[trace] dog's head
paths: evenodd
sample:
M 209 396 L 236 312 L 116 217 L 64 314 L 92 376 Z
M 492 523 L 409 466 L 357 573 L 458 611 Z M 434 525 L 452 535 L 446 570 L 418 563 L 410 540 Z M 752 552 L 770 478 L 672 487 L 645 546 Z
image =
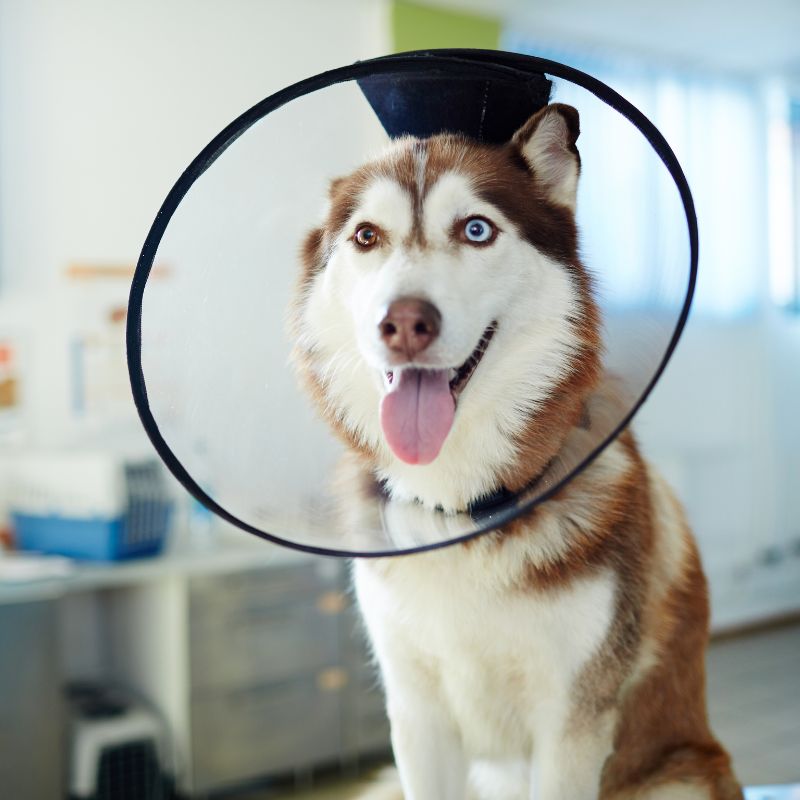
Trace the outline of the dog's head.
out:
M 598 318 L 587 273 L 580 263 L 574 213 L 580 164 L 577 148 L 578 114 L 572 107 L 554 104 L 533 115 L 504 146 L 483 145 L 456 135 L 444 134 L 421 140 L 409 137 L 396 141 L 382 156 L 332 182 L 326 221 L 308 235 L 303 250 L 304 267 L 293 311 L 296 362 L 322 412 L 348 443 L 365 455 L 393 494 L 454 511 L 500 486 L 517 490 L 542 471 L 572 427 L 580 422 L 584 399 L 599 376 Z

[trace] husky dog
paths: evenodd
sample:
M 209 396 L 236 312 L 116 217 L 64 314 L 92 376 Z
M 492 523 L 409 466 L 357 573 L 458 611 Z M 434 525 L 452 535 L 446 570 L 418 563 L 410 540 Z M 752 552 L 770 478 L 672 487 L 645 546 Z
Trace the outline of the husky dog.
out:
M 413 800 L 512 800 L 730 800 L 743 797 L 726 753 L 709 729 L 705 704 L 704 658 L 708 627 L 708 594 L 696 547 L 680 507 L 666 485 L 642 459 L 628 430 L 551 499 L 503 529 L 459 545 L 415 556 L 357 561 L 354 571 L 357 594 L 385 686 L 394 752 L 402 786 L 385 795 Z M 502 489 L 516 491 L 531 484 L 601 409 L 600 321 L 589 275 L 579 260 L 575 208 L 579 170 L 577 111 L 552 103 L 530 118 L 506 145 L 485 145 L 453 133 L 398 140 L 382 155 L 332 183 L 326 220 L 305 239 L 301 278 L 292 313 L 297 366 L 320 411 L 349 446 L 360 470 L 397 502 L 442 515 L 462 513 L 475 500 Z

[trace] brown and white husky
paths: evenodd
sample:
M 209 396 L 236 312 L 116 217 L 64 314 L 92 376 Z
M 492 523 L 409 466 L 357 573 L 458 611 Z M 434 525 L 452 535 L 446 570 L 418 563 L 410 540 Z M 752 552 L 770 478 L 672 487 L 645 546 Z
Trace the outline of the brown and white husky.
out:
M 708 727 L 704 665 L 708 623 L 707 591 L 698 552 L 679 505 L 666 485 L 642 459 L 631 432 L 625 432 L 565 488 L 512 525 L 460 545 L 418 555 L 356 562 L 356 591 L 384 682 L 402 794 L 407 800 L 516 800 L 731 800 L 742 796 L 726 753 Z M 452 134 L 396 140 L 383 155 L 332 183 L 326 221 L 308 235 L 303 251 L 304 266 L 293 311 L 297 366 L 320 410 L 351 448 L 362 475 L 381 482 L 394 501 L 441 514 L 463 511 L 476 499 L 503 488 L 514 492 L 537 478 L 576 429 L 590 427 L 601 381 L 599 317 L 588 273 L 580 261 L 574 212 L 579 171 L 577 111 L 552 103 L 528 120 L 505 146 L 489 146 Z

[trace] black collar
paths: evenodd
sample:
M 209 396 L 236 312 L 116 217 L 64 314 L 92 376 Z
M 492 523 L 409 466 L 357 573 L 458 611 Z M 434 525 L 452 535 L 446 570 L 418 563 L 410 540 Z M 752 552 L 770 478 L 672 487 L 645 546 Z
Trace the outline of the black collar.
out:
M 473 520 L 479 521 L 491 516 L 502 508 L 512 503 L 518 495 L 504 487 L 501 487 L 490 494 L 482 496 L 471 502 L 467 508 L 467 512 Z
M 517 494 L 504 487 L 500 487 L 492 493 L 484 495 L 470 502 L 464 511 L 476 522 L 483 521 L 515 500 Z M 387 481 L 383 479 L 376 482 L 379 495 L 385 499 L 389 500 L 389 493 L 387 487 Z M 436 510 L 443 511 L 441 507 L 437 505 Z

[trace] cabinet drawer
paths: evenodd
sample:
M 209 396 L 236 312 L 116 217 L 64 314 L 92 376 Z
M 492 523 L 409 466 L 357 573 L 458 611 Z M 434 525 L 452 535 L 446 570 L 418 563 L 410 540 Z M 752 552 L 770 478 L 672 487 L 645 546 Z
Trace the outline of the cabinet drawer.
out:
M 224 620 L 226 614 L 249 608 L 258 608 L 305 599 L 330 591 L 337 591 L 346 585 L 344 566 L 337 561 L 331 560 L 311 560 L 221 575 L 195 577 L 191 579 L 189 587 L 190 619 L 206 624 Z
M 346 682 L 331 681 L 330 670 L 278 683 L 266 684 L 230 692 L 209 692 L 195 696 L 191 704 L 194 777 L 195 790 L 204 791 L 271 774 L 277 774 L 338 759 L 342 753 L 341 730 L 341 692 Z
M 338 623 L 335 616 L 315 602 L 307 600 L 301 602 L 229 611 L 223 623 L 190 626 L 191 689 L 214 687 L 234 687 L 283 679 L 314 672 L 326 665 L 339 661 Z

